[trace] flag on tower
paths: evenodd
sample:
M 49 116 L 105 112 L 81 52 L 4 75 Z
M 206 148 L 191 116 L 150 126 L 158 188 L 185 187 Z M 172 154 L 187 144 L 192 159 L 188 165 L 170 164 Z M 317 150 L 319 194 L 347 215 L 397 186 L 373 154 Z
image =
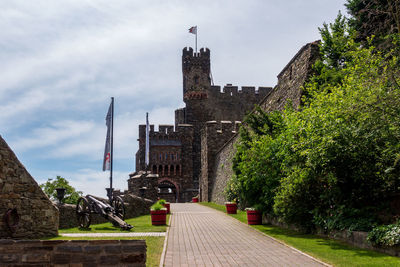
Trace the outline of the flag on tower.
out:
M 191 26 L 193 27 L 189 28 L 189 33 L 196 34 L 197 34 L 197 26 Z

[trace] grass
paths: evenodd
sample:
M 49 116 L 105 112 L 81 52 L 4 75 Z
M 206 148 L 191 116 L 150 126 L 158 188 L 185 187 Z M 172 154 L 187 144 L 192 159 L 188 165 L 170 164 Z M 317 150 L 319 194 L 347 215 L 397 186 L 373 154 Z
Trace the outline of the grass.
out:
M 167 227 L 168 226 L 153 226 L 151 223 L 151 219 L 150 215 L 145 215 L 133 218 L 124 220 L 133 226 L 135 226 L 129 232 L 165 232 Z M 114 227 L 110 222 L 100 224 L 91 225 L 89 229 L 82 229 L 77 227 L 66 229 L 60 229 L 59 232 L 60 234 L 67 233 L 107 233 L 124 232 L 128 232 L 117 227 Z M 167 223 L 169 220 L 169 215 L 167 215 Z
M 400 266 L 400 258 L 373 251 L 354 247 L 342 242 L 309 234 L 302 234 L 295 231 L 280 228 L 275 226 L 267 225 L 254 225 L 252 227 L 287 244 L 327 263 L 337 266 Z M 247 223 L 247 219 L 246 212 L 238 210 L 238 214 L 229 215 L 235 218 L 242 222 Z M 212 203 L 207 203 L 203 202 L 199 204 L 216 209 L 225 213 L 225 206 Z
M 147 249 L 146 266 L 151 267 L 155 266 L 159 266 L 161 256 L 163 248 L 163 245 L 165 237 L 109 237 L 64 237 L 61 236 L 57 237 L 47 239 L 49 240 L 146 240 Z

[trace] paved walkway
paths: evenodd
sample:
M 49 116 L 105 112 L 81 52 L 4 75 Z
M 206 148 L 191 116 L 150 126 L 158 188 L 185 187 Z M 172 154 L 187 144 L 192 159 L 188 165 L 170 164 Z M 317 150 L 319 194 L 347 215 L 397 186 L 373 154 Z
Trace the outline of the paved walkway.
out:
M 173 213 L 170 228 L 168 234 L 167 248 L 164 262 L 164 266 L 267 266 L 325 266 L 324 264 L 299 251 L 284 245 L 227 215 L 213 209 L 194 203 L 170 204 Z
M 61 236 L 72 237 L 136 237 L 155 236 L 165 236 L 165 232 L 135 232 L 133 233 L 68 233 L 60 234 Z

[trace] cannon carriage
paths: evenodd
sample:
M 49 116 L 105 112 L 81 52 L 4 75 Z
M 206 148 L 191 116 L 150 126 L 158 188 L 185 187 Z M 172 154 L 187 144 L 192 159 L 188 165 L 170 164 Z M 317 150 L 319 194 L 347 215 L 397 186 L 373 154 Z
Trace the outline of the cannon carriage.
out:
M 76 207 L 76 213 L 79 227 L 84 228 L 89 228 L 91 222 L 91 218 L 92 214 L 98 214 L 112 223 L 115 227 L 119 227 L 124 230 L 129 230 L 134 227 L 124 221 L 125 213 L 125 206 L 123 201 L 121 197 L 117 196 L 112 198 L 111 205 L 107 203 L 107 201 L 103 200 L 92 195 L 86 195 L 88 196 L 79 198 Z

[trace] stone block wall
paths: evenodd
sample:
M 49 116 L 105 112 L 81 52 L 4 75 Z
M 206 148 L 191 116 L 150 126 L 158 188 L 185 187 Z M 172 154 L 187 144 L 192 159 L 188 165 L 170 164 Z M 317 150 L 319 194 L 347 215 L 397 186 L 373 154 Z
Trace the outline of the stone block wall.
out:
M 0 240 L 0 266 L 39 266 L 43 267 L 58 266 L 102 266 L 106 265 L 123 266 L 146 266 L 146 244 L 144 240 L 93 240 L 87 241 L 75 240 L 71 241 L 65 240 L 49 241 L 37 240 Z
M 57 208 L 52 203 L 41 189 L 35 180 L 28 172 L 1 136 L 0 137 L 0 231 L 0 238 L 6 238 L 10 237 L 17 238 L 39 238 L 43 237 L 54 236 L 58 234 L 58 221 L 59 213 Z M 11 230 L 3 219 L 4 214 L 10 209 L 15 209 L 18 215 L 15 215 L 10 218 L 11 225 L 18 221 L 17 226 Z
M 229 201 L 225 198 L 224 192 L 228 182 L 233 176 L 234 174 L 232 167 L 233 162 L 233 158 L 237 150 L 234 145 L 237 141 L 239 135 L 235 135 L 216 153 L 214 167 L 212 171 L 211 177 L 215 177 L 217 179 L 211 179 L 210 186 L 210 201 L 223 205 L 225 201 Z
M 128 180 L 128 191 L 132 194 L 138 196 L 140 196 L 140 190 L 138 189 L 145 187 L 146 189 L 144 192 L 144 198 L 150 199 L 151 200 L 155 202 L 157 200 L 158 194 L 158 193 L 156 189 L 158 184 L 158 179 L 160 177 L 156 174 L 152 174 L 149 172 L 138 172 L 140 173 L 136 173 L 130 174 L 130 178 Z
M 218 150 L 231 138 L 235 135 L 239 128 L 240 122 L 222 121 L 219 123 L 215 121 L 208 121 L 201 133 L 201 166 L 200 191 L 200 201 L 210 201 L 211 191 L 212 184 L 214 183 L 213 175 L 214 169 L 216 165 L 215 158 Z
M 278 75 L 278 83 L 270 93 L 265 97 L 260 105 L 263 110 L 269 112 L 267 111 L 283 110 L 286 104 L 290 101 L 295 109 L 299 108 L 301 104 L 301 98 L 303 94 L 303 86 L 309 79 L 313 73 L 312 66 L 319 57 L 319 40 L 305 45 L 304 45 Z

